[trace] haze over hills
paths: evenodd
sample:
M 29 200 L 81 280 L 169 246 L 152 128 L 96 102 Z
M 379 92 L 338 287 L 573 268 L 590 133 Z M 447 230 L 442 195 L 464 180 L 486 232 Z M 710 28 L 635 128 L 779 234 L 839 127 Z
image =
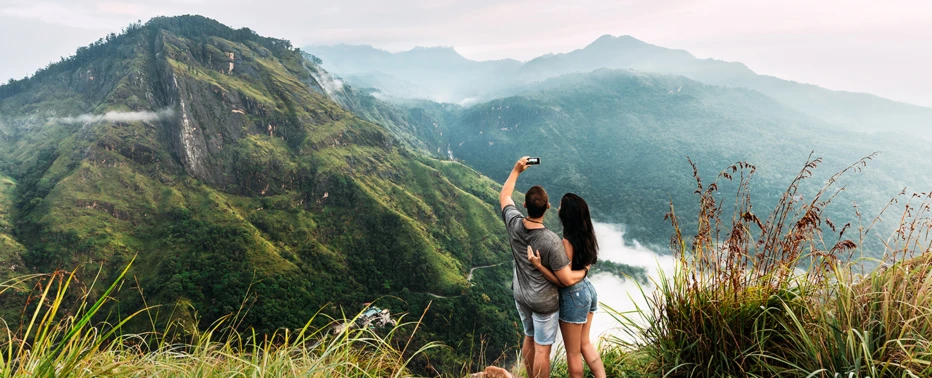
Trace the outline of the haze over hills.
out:
M 625 224 L 628 236 L 664 252 L 671 230 L 664 218 L 671 200 L 681 213 L 692 214 L 697 206 L 693 197 L 695 183 L 687 157 L 698 163 L 703 180 L 710 182 L 719 171 L 741 160 L 758 166 L 753 190 L 761 217 L 772 209 L 790 179 L 798 173 L 810 152 L 825 159 L 815 178 L 805 183 L 802 193 L 810 197 L 829 176 L 875 151 L 881 151 L 862 173 L 848 175 L 843 181 L 848 187 L 827 212 L 836 224 L 858 223 L 851 205 L 856 202 L 865 218 L 873 219 L 889 200 L 905 188 L 919 192 L 932 186 L 932 148 L 919 141 L 909 141 L 895 136 L 871 135 L 846 130 L 796 110 L 754 90 L 708 85 L 682 77 L 603 69 L 589 73 L 565 75 L 526 87 L 520 94 L 467 107 L 423 101 L 413 101 L 356 112 L 366 118 L 378 113 L 398 133 L 416 133 L 423 149 L 439 157 L 456 158 L 496 180 L 504 180 L 508 172 L 499 164 L 520 155 L 541 156 L 544 163 L 525 174 L 528 181 L 544 185 L 555 197 L 567 192 L 577 192 L 589 201 L 598 220 Z M 893 230 L 881 225 L 872 233 L 867 256 L 877 257 L 882 251 L 877 242 Z M 722 193 L 730 193 L 733 188 L 722 182 Z
M 367 46 L 341 44 L 334 46 L 307 46 L 305 50 L 320 58 L 327 69 L 344 77 L 356 86 L 378 88 L 391 95 L 409 98 L 428 98 L 436 101 L 461 103 L 475 97 L 487 96 L 489 91 L 506 88 L 522 63 L 514 60 L 485 61 L 481 62 L 470 60 L 460 55 L 451 47 L 418 47 L 404 52 L 392 53 Z
M 522 74 L 529 78 L 538 79 L 574 72 L 585 72 L 600 68 L 619 68 L 684 76 L 709 84 L 752 89 L 761 92 L 798 110 L 850 130 L 874 132 L 885 131 L 904 131 L 926 138 L 932 138 L 932 109 L 892 101 L 868 94 L 834 91 L 811 85 L 798 83 L 755 73 L 743 64 L 709 59 L 698 59 L 686 51 L 668 49 L 643 42 L 629 36 L 614 37 L 605 35 L 584 48 L 564 54 L 548 55 L 529 61 L 522 69 Z
M 756 74 L 742 64 L 696 58 L 687 52 L 654 46 L 628 36 L 603 36 L 588 46 L 570 53 L 546 55 L 525 63 L 507 78 L 507 86 L 499 80 L 489 80 L 500 87 L 475 96 L 486 101 L 465 106 L 392 98 L 393 107 L 386 104 L 353 111 L 365 117 L 376 117 L 400 134 L 417 134 L 407 139 L 435 156 L 458 159 L 499 181 L 507 175 L 496 163 L 522 154 L 539 155 L 547 162 L 527 175 L 558 193 L 574 191 L 590 199 L 602 220 L 626 224 L 630 236 L 658 247 L 666 243 L 670 231 L 663 219 L 671 199 L 687 213 L 694 209 L 689 189 L 693 181 L 686 156 L 698 163 L 707 179 L 738 160 L 758 165 L 757 191 L 765 208 L 774 204 L 788 179 L 798 172 L 810 152 L 826 159 L 824 177 L 876 151 L 882 152 L 844 195 L 834 214 L 836 223 L 853 220 L 854 214 L 847 205 L 856 200 L 865 216 L 876 216 L 889 199 L 904 189 L 922 191 L 932 185 L 930 150 L 924 143 L 910 141 L 909 135 L 929 136 L 932 109 L 898 103 L 866 94 L 839 92 Z M 878 240 L 893 230 L 880 227 L 874 236 L 872 257 L 880 254 Z M 391 87 L 374 85 L 374 95 L 404 96 Z M 399 72 L 374 62 L 367 68 L 388 75 Z M 419 82 L 415 72 L 403 73 L 410 84 Z M 448 67 L 438 63 L 433 70 L 445 71 Z
M 516 67 L 513 61 L 482 79 L 475 76 L 488 71 L 473 71 L 472 76 L 464 75 L 462 67 L 477 67 L 488 62 L 465 61 L 465 57 L 451 58 L 454 53 L 447 48 L 442 60 L 426 55 L 418 55 L 434 63 L 403 61 L 411 66 L 430 67 L 423 76 L 394 64 L 387 64 L 391 56 L 410 55 L 409 52 L 393 54 L 366 46 L 306 47 L 310 53 L 321 56 L 324 67 L 332 67 L 333 72 L 346 76 L 350 82 L 363 87 L 372 86 L 396 97 L 429 99 L 436 101 L 466 104 L 519 93 L 525 85 L 568 73 L 590 72 L 600 68 L 630 69 L 636 71 L 680 75 L 708 84 L 751 89 L 761 92 L 793 108 L 848 130 L 866 132 L 905 132 L 928 139 L 932 138 L 932 109 L 893 101 L 868 94 L 836 91 L 757 74 L 743 64 L 709 59 L 698 59 L 687 51 L 670 49 L 649 44 L 630 36 L 616 37 L 605 35 L 587 46 L 567 53 L 544 55 Z M 431 77 L 468 77 L 467 84 L 456 92 L 448 86 L 455 80 L 449 79 L 440 86 L 445 90 L 437 93 Z M 346 72 L 341 71 L 341 66 L 362 56 L 377 54 L 383 58 L 368 60 L 366 65 L 352 67 Z M 365 80 L 363 74 L 368 76 L 381 75 L 381 80 Z M 476 80 L 480 80 L 487 87 L 477 88 Z M 398 80 L 410 84 L 406 87 L 398 85 Z
M 527 176 L 558 194 L 573 191 L 589 199 L 601 221 L 623 223 L 630 237 L 663 250 L 671 230 L 663 219 L 671 200 L 687 214 L 694 210 L 691 170 L 685 158 L 690 156 L 699 166 L 706 180 L 739 160 L 757 165 L 759 174 L 755 182 L 762 210 L 775 204 L 788 179 L 794 177 L 811 151 L 825 160 L 822 179 L 865 156 L 881 151 L 863 174 L 848 178 L 852 184 L 831 211 L 839 225 L 856 219 L 850 203 L 858 203 L 865 217 L 876 217 L 888 200 L 904 190 L 922 191 L 932 186 L 930 147 L 912 140 L 902 131 L 915 129 L 897 115 L 922 115 L 928 109 L 893 102 L 867 95 L 838 92 L 757 75 L 741 64 L 697 59 L 687 52 L 653 46 L 629 37 L 603 37 L 585 48 L 566 54 L 542 56 L 521 66 L 506 91 L 490 90 L 477 98 L 492 98 L 484 102 L 465 106 L 395 98 L 386 103 L 373 98 L 350 109 L 361 116 L 387 126 L 401 139 L 437 157 L 460 160 L 494 179 L 503 181 L 507 173 L 497 163 L 523 154 L 540 155 L 546 163 Z M 774 88 L 810 92 L 804 98 L 839 101 L 835 108 L 825 107 L 821 113 L 804 111 L 808 103 L 788 104 L 763 91 L 726 83 L 778 83 Z M 882 119 L 897 125 L 871 134 L 837 120 L 861 112 L 870 113 L 864 119 Z M 893 230 L 882 226 L 875 229 L 867 255 L 875 257 L 882 252 L 880 240 Z M 863 101 L 912 110 L 885 117 Z M 357 99 L 393 93 L 390 86 L 364 90 L 353 89 Z M 611 61 L 626 68 L 597 68 Z M 405 80 L 418 81 L 416 73 L 406 72 Z M 822 183 L 809 181 L 810 195 Z M 707 78 L 712 84 L 688 76 Z M 447 69 L 440 63 L 434 70 Z M 683 75 L 668 75 L 675 70 Z

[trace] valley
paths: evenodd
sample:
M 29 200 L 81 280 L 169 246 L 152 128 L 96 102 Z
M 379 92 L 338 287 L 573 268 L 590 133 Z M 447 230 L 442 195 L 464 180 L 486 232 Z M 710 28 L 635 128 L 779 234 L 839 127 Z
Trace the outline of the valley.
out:
M 540 184 L 558 195 L 572 191 L 588 199 L 598 217 L 607 221 L 627 225 L 629 237 L 663 252 L 673 229 L 664 219 L 672 204 L 679 212 L 696 212 L 695 182 L 689 160 L 697 164 L 701 177 L 710 180 L 735 163 L 744 162 L 755 166 L 754 190 L 761 216 L 767 215 L 786 188 L 786 180 L 795 176 L 810 157 L 823 159 L 814 177 L 803 184 L 803 196 L 812 196 L 830 176 L 865 157 L 873 156 L 862 171 L 841 177 L 847 188 L 828 211 L 830 221 L 840 225 L 871 223 L 893 197 L 932 186 L 932 162 L 925 158 L 932 151 L 924 141 L 887 132 L 865 133 L 848 130 L 796 110 L 757 91 L 708 85 L 683 77 L 604 69 L 586 74 L 570 74 L 523 87 L 520 94 L 465 107 L 422 100 L 399 100 L 357 112 L 365 117 L 387 119 L 403 140 L 417 140 L 412 146 L 438 158 L 458 160 L 499 182 L 508 175 L 499 162 L 521 155 L 541 156 L 543 163 L 526 174 L 528 182 Z M 883 253 L 883 240 L 893 232 L 893 224 L 874 229 L 859 257 L 876 258 Z M 723 193 L 730 193 L 736 185 L 723 177 L 718 183 Z M 352 90 L 356 97 L 368 96 L 358 89 Z
M 301 329 L 326 329 L 371 306 L 388 310 L 396 328 L 371 330 L 389 353 L 419 350 L 401 369 L 427 375 L 452 375 L 492 361 L 513 364 L 522 332 L 511 291 L 512 256 L 499 213 L 498 193 L 516 158 L 529 154 L 543 160 L 521 176 L 514 201 L 523 202 L 522 190 L 537 183 L 548 189 L 553 210 L 564 193 L 577 193 L 589 202 L 605 255 L 592 272 L 601 292 L 651 289 L 686 251 L 672 236 L 681 231 L 697 243 L 719 243 L 708 222 L 765 220 L 788 199 L 809 207 L 795 209 L 804 221 L 816 209 L 819 219 L 808 231 L 809 252 L 825 253 L 864 268 L 878 265 L 906 224 L 897 217 L 912 206 L 910 194 L 932 189 L 932 110 L 866 94 L 841 92 L 758 74 L 740 63 L 697 58 L 688 52 L 652 45 L 629 36 L 603 36 L 582 49 L 520 60 L 472 61 L 448 47 L 426 47 L 395 53 L 354 45 L 294 47 L 289 40 L 265 37 L 248 28 L 235 29 L 203 16 L 174 16 L 133 23 L 24 78 L 0 86 L 0 284 L 0 318 L 7 324 L 26 324 L 27 311 L 41 306 L 29 277 L 73 277 L 80 293 L 59 297 L 62 307 L 107 301 L 92 321 L 110 323 L 144 307 L 150 311 L 118 326 L 125 335 L 165 329 L 161 346 L 189 338 L 232 319 L 229 335 L 278 336 Z M 766 236 L 775 225 L 757 223 L 740 241 Z M 834 248 L 848 228 L 862 234 L 842 251 Z M 604 310 L 599 315 L 600 330 L 620 321 Z M 554 210 L 543 221 L 559 234 L 561 227 Z M 611 304 L 627 305 L 620 291 L 607 297 Z M 722 212 L 703 213 L 712 198 Z M 112 293 L 97 282 L 115 282 L 120 289 Z M 736 193 L 752 192 L 754 208 Z M 832 175 L 867 158 L 840 178 Z M 786 188 L 798 174 L 800 186 Z

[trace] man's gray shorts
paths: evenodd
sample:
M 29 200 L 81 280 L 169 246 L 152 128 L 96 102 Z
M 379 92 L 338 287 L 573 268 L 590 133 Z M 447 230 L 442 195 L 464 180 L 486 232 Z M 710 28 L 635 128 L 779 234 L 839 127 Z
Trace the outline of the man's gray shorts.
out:
M 559 327 L 559 310 L 549 314 L 542 314 L 531 311 L 531 309 L 515 301 L 517 308 L 524 330 L 525 336 L 534 338 L 534 342 L 539 345 L 548 346 L 555 343 L 557 334 Z

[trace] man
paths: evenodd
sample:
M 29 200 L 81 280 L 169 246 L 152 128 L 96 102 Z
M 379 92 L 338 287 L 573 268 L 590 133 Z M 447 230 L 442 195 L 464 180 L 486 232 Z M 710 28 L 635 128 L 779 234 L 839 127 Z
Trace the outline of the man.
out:
M 549 282 L 534 266 L 527 258 L 527 250 L 528 246 L 539 252 L 542 264 L 553 272 L 562 283 L 571 285 L 582 280 L 585 276 L 585 271 L 572 271 L 569 260 L 562 246 L 561 238 L 543 225 L 544 214 L 550 207 L 548 195 L 541 186 L 533 186 L 526 192 L 524 205 L 528 214 L 526 218 L 516 209 L 512 196 L 518 176 L 528 168 L 526 156 L 518 160 L 504 185 L 500 194 L 502 217 L 507 229 L 515 263 L 513 286 L 514 296 L 525 334 L 522 346 L 522 355 L 529 378 L 550 378 L 550 357 L 552 345 L 555 341 L 559 326 L 558 322 L 559 298 L 557 287 Z

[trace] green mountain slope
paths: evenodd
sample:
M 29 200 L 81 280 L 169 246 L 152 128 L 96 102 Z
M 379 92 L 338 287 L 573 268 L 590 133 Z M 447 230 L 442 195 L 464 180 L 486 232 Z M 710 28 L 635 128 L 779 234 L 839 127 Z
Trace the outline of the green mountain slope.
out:
M 857 223 L 850 205 L 856 200 L 867 223 L 903 188 L 919 191 L 932 186 L 932 162 L 922 156 L 931 152 L 925 144 L 892 137 L 847 132 L 800 112 L 755 91 L 705 85 L 682 77 L 639 74 L 617 70 L 600 70 L 593 73 L 568 75 L 533 86 L 521 95 L 491 101 L 466 108 L 419 107 L 441 121 L 442 139 L 436 147 L 449 148 L 454 157 L 496 180 L 504 180 L 508 167 L 502 163 L 523 155 L 542 156 L 542 165 L 527 172 L 527 182 L 540 182 L 553 193 L 576 192 L 588 199 L 599 220 L 627 224 L 629 236 L 664 250 L 672 230 L 664 218 L 671 200 L 686 215 L 696 210 L 692 192 L 695 185 L 687 156 L 697 163 L 705 180 L 713 178 L 720 170 L 742 160 L 758 167 L 753 186 L 762 216 L 775 204 L 787 181 L 797 174 L 811 151 L 825 159 L 816 176 L 801 192 L 810 196 L 831 174 L 875 151 L 883 152 L 861 173 L 844 178 L 851 188 L 842 193 L 828 213 L 836 224 Z M 870 242 L 886 237 L 892 229 L 878 226 Z M 728 183 L 721 183 L 723 193 L 729 193 Z
M 361 118 L 385 127 L 394 137 L 413 149 L 429 156 L 448 157 L 447 151 L 438 146 L 444 141 L 440 124 L 445 121 L 436 119 L 435 117 L 454 113 L 459 107 L 448 104 L 441 104 L 428 101 L 404 101 L 399 103 L 395 101 L 390 102 L 381 100 L 375 97 L 381 95 L 380 91 L 371 88 L 363 89 L 342 83 L 326 71 L 314 69 L 313 73 L 316 81 L 326 83 L 323 87 L 328 96 L 343 107 Z M 314 55 L 306 54 L 309 59 L 314 59 Z
M 330 100 L 316 74 L 321 70 L 285 41 L 261 37 L 247 29 L 234 30 L 204 17 L 156 18 L 98 42 L 25 80 L 0 87 L 0 154 L 11 179 L 2 176 L 2 221 L 0 238 L 18 246 L 24 265 L 35 271 L 82 266 L 80 277 L 86 281 L 102 268 L 105 280 L 138 254 L 134 272 L 148 303 L 168 306 L 161 312 L 192 321 L 195 314 L 204 326 L 246 304 L 249 311 L 243 322 L 263 332 L 282 327 L 299 327 L 321 308 L 333 316 L 358 311 L 362 303 L 384 297 L 392 311 L 419 314 L 434 300 L 425 322 L 423 338 L 437 337 L 457 348 L 431 362 L 439 367 L 476 354 L 467 346 L 485 339 L 487 355 L 494 359 L 519 336 L 512 324 L 510 292 L 501 283 L 508 279 L 507 268 L 491 269 L 467 283 L 470 267 L 508 261 L 507 248 L 494 204 L 496 184 L 460 164 L 423 158 L 404 148 L 386 128 L 360 119 Z M 142 305 L 138 294 L 124 292 L 122 307 Z M 19 257 L 5 248 L 0 263 Z
M 0 174 L 0 281 L 11 278 L 18 269 L 21 272 L 26 271 L 26 267 L 22 264 L 21 255 L 24 250 L 23 246 L 12 236 L 12 225 L 10 213 L 12 205 L 12 195 L 15 189 L 15 182 L 9 177 Z

